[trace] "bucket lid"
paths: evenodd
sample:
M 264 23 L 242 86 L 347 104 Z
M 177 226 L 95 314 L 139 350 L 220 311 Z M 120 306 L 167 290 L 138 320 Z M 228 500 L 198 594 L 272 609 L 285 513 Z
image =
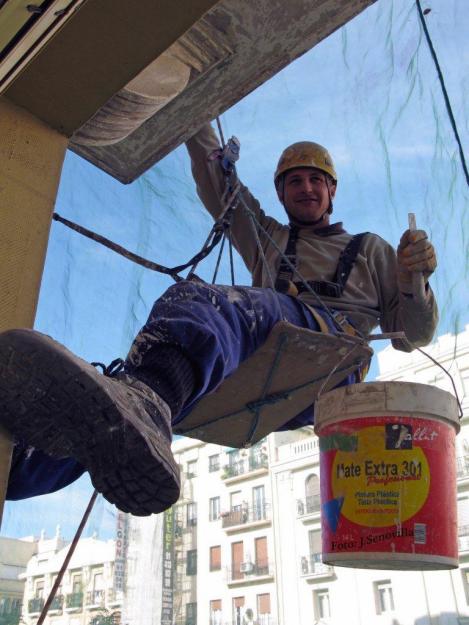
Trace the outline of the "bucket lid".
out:
M 319 434 L 320 429 L 328 424 L 350 418 L 355 418 L 361 416 L 382 416 L 388 414 L 415 416 L 427 416 L 448 422 L 459 432 L 460 426 L 457 400 L 452 394 L 439 388 L 425 384 L 397 381 L 382 381 L 375 382 L 355 384 L 335 389 L 320 396 L 315 405 L 315 433 Z

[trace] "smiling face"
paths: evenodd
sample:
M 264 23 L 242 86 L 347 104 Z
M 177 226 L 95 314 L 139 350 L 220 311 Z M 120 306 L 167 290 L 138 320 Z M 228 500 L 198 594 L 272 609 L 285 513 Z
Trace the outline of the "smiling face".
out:
M 325 173 L 318 169 L 307 167 L 293 168 L 285 173 L 285 177 L 280 189 L 278 189 L 279 197 L 290 217 L 301 223 L 310 223 L 314 227 L 320 228 L 329 224 L 329 216 L 328 209 L 331 201 L 334 197 L 336 188 L 335 184 L 329 181 Z M 322 220 L 318 223 L 314 224 L 317 220 Z

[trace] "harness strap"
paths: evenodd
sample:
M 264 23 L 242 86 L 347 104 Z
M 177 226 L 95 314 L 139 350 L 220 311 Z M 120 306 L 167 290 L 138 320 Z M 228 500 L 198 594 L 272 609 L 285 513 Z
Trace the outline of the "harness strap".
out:
M 330 330 L 325 320 L 324 319 L 314 307 L 308 305 L 308 304 L 303 303 L 308 309 L 316 321 L 320 329 L 321 334 L 322 333 L 329 334 Z
M 275 286 L 278 291 L 292 295 L 296 295 L 309 290 L 308 286 L 314 290 L 319 296 L 336 297 L 341 297 L 348 279 L 351 271 L 354 265 L 364 237 L 369 232 L 364 232 L 353 236 L 346 246 L 341 252 L 333 280 L 331 281 L 317 281 L 297 282 L 292 282 L 293 272 L 292 270 L 282 257 L 276 281 Z M 296 248 L 299 230 L 297 226 L 291 225 L 290 232 L 285 251 L 285 255 L 290 261 L 296 267 Z
M 292 265 L 296 266 L 296 247 L 299 229 L 295 225 L 291 225 L 290 227 L 288 240 L 284 254 L 281 258 L 280 264 L 275 284 L 275 289 L 280 292 L 295 295 L 295 293 L 290 293 L 291 289 L 293 273 L 292 269 L 286 262 L 285 258 L 288 258 Z

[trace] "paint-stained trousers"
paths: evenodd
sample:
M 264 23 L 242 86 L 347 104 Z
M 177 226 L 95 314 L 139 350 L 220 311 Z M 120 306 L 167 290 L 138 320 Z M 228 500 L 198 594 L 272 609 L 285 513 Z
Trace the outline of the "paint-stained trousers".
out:
M 173 415 L 173 425 L 181 422 L 199 400 L 216 389 L 224 379 L 234 372 L 236 368 L 265 342 L 273 326 L 280 320 L 286 320 L 295 325 L 317 331 L 319 327 L 309 308 L 296 298 L 277 293 L 270 289 L 211 285 L 197 281 L 183 281 L 172 286 L 155 302 L 147 321 L 135 339 L 126 360 L 126 372 L 138 374 L 138 369 L 148 352 L 163 344 L 178 347 L 189 359 L 194 367 L 196 383 L 193 393 L 185 402 L 180 413 Z M 15 444 L 7 494 L 7 499 L 16 500 L 56 491 L 75 481 L 85 470 L 72 458 L 55 459 L 19 441 Z M 313 423 L 314 417 L 312 405 L 281 428 L 293 429 Z M 355 382 L 354 375 L 349 375 L 340 386 Z M 327 317 L 323 316 L 332 333 L 336 332 L 335 327 Z

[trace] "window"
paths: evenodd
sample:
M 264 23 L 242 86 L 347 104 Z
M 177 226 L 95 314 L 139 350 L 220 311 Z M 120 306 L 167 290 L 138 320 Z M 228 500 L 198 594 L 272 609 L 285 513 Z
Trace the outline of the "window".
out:
M 253 508 L 253 513 L 252 515 L 253 521 L 262 520 L 266 518 L 266 508 L 265 493 L 265 489 L 263 485 L 252 488 L 252 492 Z
M 255 539 L 255 559 L 256 571 L 257 575 L 267 575 L 269 572 L 268 560 L 267 543 L 267 537 L 259 537 Z
M 80 574 L 76 574 L 72 575 L 72 593 L 75 594 L 80 593 L 82 590 L 82 575 Z
M 211 521 L 215 521 L 219 519 L 220 515 L 220 497 L 212 497 L 209 501 L 209 520 Z
M 93 590 L 97 591 L 105 589 L 104 588 L 104 584 L 103 573 L 104 572 L 100 571 L 94 574 L 93 579 Z
M 197 549 L 187 551 L 186 562 L 186 576 L 197 575 Z
M 239 450 L 234 450 L 227 452 L 228 464 L 226 468 L 226 477 L 230 477 L 239 475 L 243 473 L 243 461 Z
M 232 564 L 231 577 L 233 580 L 238 579 L 242 579 L 244 576 L 244 572 L 241 571 L 241 566 L 244 560 L 244 548 L 243 543 L 242 541 L 231 544 L 231 551 L 232 559 L 231 557 Z
M 377 614 L 388 613 L 394 611 L 394 604 L 393 593 L 391 584 L 390 580 L 386 580 L 382 581 L 376 582 L 374 584 L 376 607 Z
M 221 546 L 217 545 L 219 546 L 214 546 L 210 547 L 210 571 L 214 571 L 222 569 L 221 568 Z
M 309 514 L 320 511 L 320 484 L 318 476 L 314 474 L 310 474 L 307 478 L 305 482 L 305 510 L 307 514 Z
M 187 466 L 187 478 L 190 479 L 194 478 L 197 474 L 197 460 L 191 460 L 193 461 L 188 461 Z
M 319 589 L 314 592 L 314 611 L 316 619 L 323 619 L 328 618 L 331 616 L 329 596 L 329 589 Z
M 249 462 L 249 470 L 255 470 L 260 468 L 264 468 L 268 466 L 267 455 L 265 446 L 260 442 L 252 447 L 250 451 Z
M 235 491 L 230 493 L 230 507 L 231 511 L 237 511 L 241 510 L 242 504 L 242 495 L 241 491 Z
M 11 603 L 10 612 L 10 613 L 19 615 L 21 611 L 22 601 L 22 600 L 18 598 L 16 599 L 12 599 Z
M 222 601 L 219 599 L 215 600 L 210 600 L 210 625 L 222 625 Z
M 209 456 L 209 472 L 214 472 L 219 470 L 220 466 L 220 458 L 219 454 L 217 454 Z
M 186 614 L 185 625 L 196 625 L 197 623 L 197 603 L 187 603 L 186 606 Z
M 309 556 L 308 560 L 309 568 L 309 573 L 314 573 L 320 564 L 322 560 L 322 545 L 321 530 L 311 530 L 308 532 L 309 546 Z
M 10 598 L 6 597 L 2 597 L 1 599 L 0 597 L 0 615 L 8 615 L 10 612 Z
M 257 622 L 261 625 L 270 625 L 271 609 L 270 600 L 270 596 L 269 592 L 264 594 L 258 594 L 256 603 L 257 605 Z
M 37 580 L 35 586 L 35 598 L 43 598 L 44 594 L 44 580 Z
M 95 605 L 104 602 L 104 579 L 102 571 L 96 571 L 93 576 L 93 587 L 91 599 L 91 604 Z
M 186 511 L 186 516 L 187 526 L 189 527 L 193 527 L 197 525 L 197 503 L 193 502 L 187 504 Z
M 234 597 L 232 601 L 233 601 L 233 625 L 243 625 L 243 614 L 244 610 L 245 600 L 244 596 L 240 597 Z

